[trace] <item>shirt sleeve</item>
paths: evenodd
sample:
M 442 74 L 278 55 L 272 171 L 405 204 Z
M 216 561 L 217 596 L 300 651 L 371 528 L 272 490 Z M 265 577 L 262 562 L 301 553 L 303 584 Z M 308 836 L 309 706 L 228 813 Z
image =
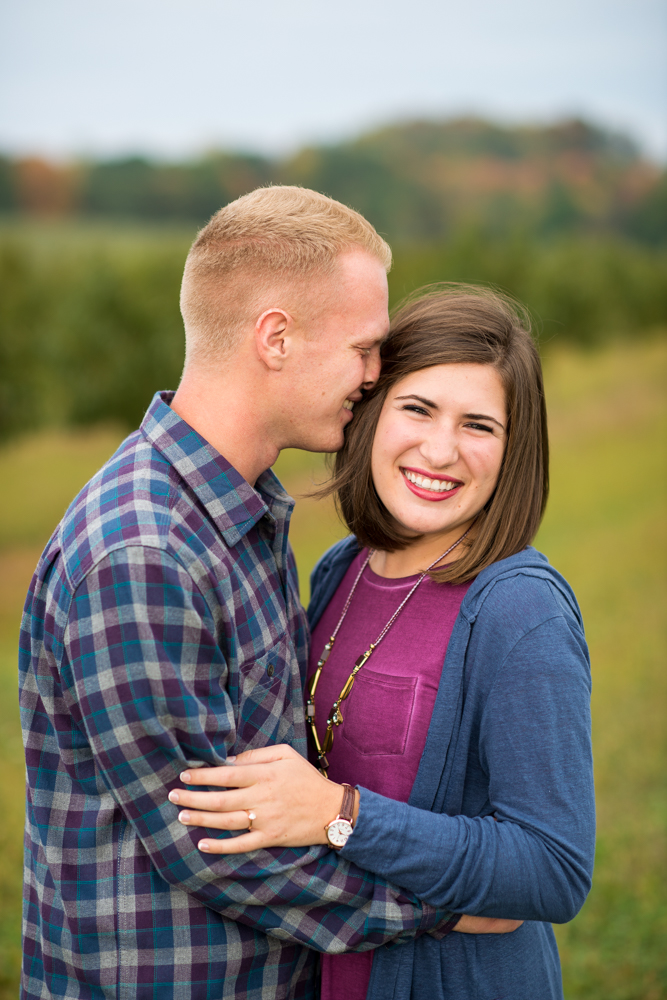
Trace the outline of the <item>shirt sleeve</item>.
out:
M 489 814 L 483 817 L 437 814 L 399 803 L 362 789 L 358 823 L 343 852 L 344 856 L 410 890 L 433 904 L 474 915 L 561 923 L 571 920 L 582 906 L 591 885 L 595 824 L 589 705 L 590 681 L 583 640 L 561 616 L 542 622 L 517 641 L 498 671 L 481 716 L 478 751 L 482 770 L 488 777 Z
M 442 924 L 452 915 L 448 911 L 421 903 L 413 894 L 394 887 L 381 876 L 369 874 L 326 847 L 266 850 L 226 857 L 202 855 L 196 845 L 202 834 L 177 822 L 177 808 L 166 799 L 171 788 L 181 787 L 178 775 L 195 761 L 215 765 L 223 763 L 235 732 L 233 705 L 228 688 L 227 666 L 217 641 L 211 609 L 179 561 L 159 550 L 134 545 L 111 552 L 88 573 L 73 594 L 62 647 L 61 680 L 69 712 L 90 743 L 100 775 L 161 876 L 222 915 L 287 941 L 300 943 L 323 952 L 370 949 L 391 941 L 402 942 Z

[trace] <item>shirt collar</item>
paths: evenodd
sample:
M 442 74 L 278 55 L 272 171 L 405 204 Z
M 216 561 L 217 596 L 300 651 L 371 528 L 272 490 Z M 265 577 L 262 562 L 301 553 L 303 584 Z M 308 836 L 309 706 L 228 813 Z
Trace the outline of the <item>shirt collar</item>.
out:
M 186 422 L 172 410 L 170 404 L 175 394 L 173 391 L 163 391 L 155 394 L 141 425 L 141 431 L 147 439 L 174 468 L 197 496 L 220 531 L 226 543 L 233 547 L 265 514 L 274 519 L 272 508 L 281 516 L 290 511 L 294 503 L 270 468 L 261 474 L 254 489 L 227 460 Z

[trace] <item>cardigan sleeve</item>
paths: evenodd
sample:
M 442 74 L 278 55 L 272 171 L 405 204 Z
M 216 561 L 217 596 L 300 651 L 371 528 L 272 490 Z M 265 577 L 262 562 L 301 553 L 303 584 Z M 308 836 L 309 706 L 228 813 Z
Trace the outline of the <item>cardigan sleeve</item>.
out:
M 358 823 L 343 853 L 349 860 L 410 890 L 427 902 L 469 914 L 560 923 L 571 920 L 582 906 L 591 885 L 595 824 L 589 711 L 590 679 L 583 635 L 559 614 L 533 627 L 515 643 L 499 667 L 480 715 L 478 753 L 481 766 L 488 778 L 489 814 L 482 817 L 439 814 L 394 801 L 362 789 Z

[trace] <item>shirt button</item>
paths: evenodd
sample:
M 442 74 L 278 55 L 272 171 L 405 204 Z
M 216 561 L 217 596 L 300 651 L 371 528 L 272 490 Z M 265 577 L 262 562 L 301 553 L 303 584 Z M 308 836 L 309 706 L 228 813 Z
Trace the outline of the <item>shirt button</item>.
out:
M 270 663 L 267 668 L 267 672 L 268 676 L 272 677 L 274 673 L 274 664 Z

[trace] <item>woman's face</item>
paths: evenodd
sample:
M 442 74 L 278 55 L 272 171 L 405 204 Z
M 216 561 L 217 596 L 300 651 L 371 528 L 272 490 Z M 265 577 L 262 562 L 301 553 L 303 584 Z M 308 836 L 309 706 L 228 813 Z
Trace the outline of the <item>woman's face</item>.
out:
M 407 533 L 446 537 L 450 532 L 463 533 L 490 497 L 496 485 L 505 448 L 507 420 L 505 393 L 495 367 L 478 364 L 450 364 L 431 367 L 409 375 L 392 387 L 383 406 L 375 434 L 372 453 L 372 475 L 379 497 L 396 521 Z

